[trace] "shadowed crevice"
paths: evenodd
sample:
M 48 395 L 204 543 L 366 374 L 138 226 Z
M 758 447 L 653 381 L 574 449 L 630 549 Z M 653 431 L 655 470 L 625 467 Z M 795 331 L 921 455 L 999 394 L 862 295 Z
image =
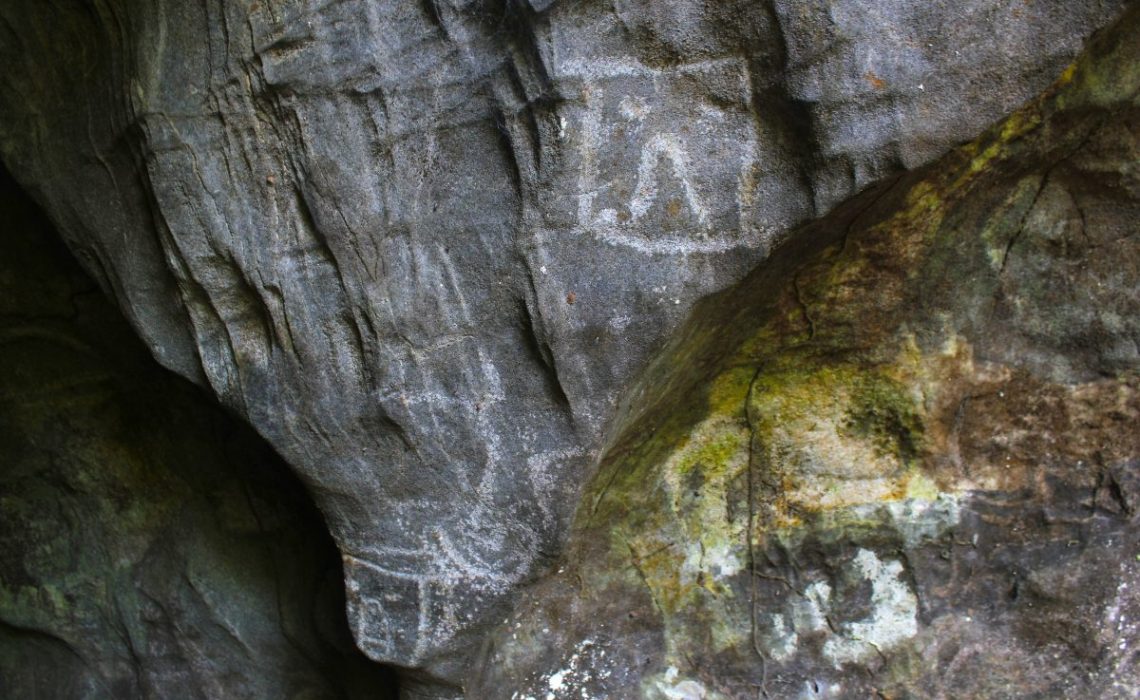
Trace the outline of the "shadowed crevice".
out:
M 158 366 L 121 317 L 74 262 L 49 223 L 5 171 L 0 171 L 0 210 L 7 225 L 0 235 L 0 546 L 0 697 L 233 697 L 396 698 L 398 690 L 394 672 L 367 659 L 355 648 L 347 625 L 341 560 L 319 512 L 289 468 L 252 430 L 214 404 L 202 391 Z

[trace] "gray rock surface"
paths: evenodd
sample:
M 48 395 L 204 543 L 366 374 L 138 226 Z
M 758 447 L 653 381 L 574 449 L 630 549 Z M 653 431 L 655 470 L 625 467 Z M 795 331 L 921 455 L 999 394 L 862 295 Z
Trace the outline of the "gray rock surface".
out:
M 272 443 L 311 488 L 345 557 L 350 617 L 358 645 L 373 658 L 414 667 L 455 685 L 486 621 L 498 617 L 511 590 L 543 569 L 560 550 L 578 494 L 599 451 L 618 395 L 699 298 L 739 281 L 789 229 L 890 172 L 921 164 L 985 126 L 1050 83 L 1094 30 L 1116 15 L 1123 2 L 1054 0 L 669 2 L 408 2 L 239 0 L 192 3 L 110 0 L 93 4 L 8 0 L 0 11 L 0 156 L 45 207 L 85 266 L 114 297 L 161 363 L 208 387 Z
M 344 616 L 340 561 L 317 511 L 286 465 L 246 426 L 214 405 L 200 390 L 157 366 L 121 316 L 81 271 L 41 215 L 4 172 L 0 171 L 0 452 L 0 697 L 13 699 L 242 698 L 395 699 L 395 678 L 355 649 Z

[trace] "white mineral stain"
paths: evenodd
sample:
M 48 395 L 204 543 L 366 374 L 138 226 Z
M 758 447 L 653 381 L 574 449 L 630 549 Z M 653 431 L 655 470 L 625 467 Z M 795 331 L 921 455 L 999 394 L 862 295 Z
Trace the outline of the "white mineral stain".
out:
M 793 620 L 794 627 L 797 633 L 802 634 L 824 630 L 827 626 L 825 609 L 831 596 L 831 589 L 828 583 L 823 581 L 818 581 L 808 586 L 805 590 L 803 600 L 796 605 Z
M 830 605 L 831 589 L 827 582 L 818 581 L 808 586 L 801 597 L 792 603 L 790 613 L 791 627 L 788 626 L 788 619 L 782 614 L 773 615 L 766 649 L 774 660 L 785 661 L 798 651 L 799 639 L 803 635 L 827 630 L 826 611 Z
M 549 688 L 553 691 L 560 690 L 563 686 L 563 679 L 568 672 L 569 671 L 564 670 L 556 673 L 551 676 L 548 682 Z
M 772 618 L 771 628 L 774 639 L 768 645 L 768 652 L 772 659 L 779 661 L 788 660 L 795 652 L 798 645 L 798 635 L 789 630 L 783 614 L 774 614 Z
M 960 522 L 960 506 L 958 497 L 950 494 L 938 494 L 935 499 L 914 498 L 888 503 L 887 507 L 896 529 L 902 536 L 907 547 L 913 548 L 925 541 L 936 539 Z
M 833 637 L 826 642 L 823 649 L 824 655 L 838 667 L 845 663 L 860 661 L 891 649 L 917 634 L 917 598 L 906 583 L 899 578 L 903 573 L 902 563 L 895 561 L 882 561 L 872 550 L 860 549 L 853 562 L 864 578 L 870 581 L 872 586 L 871 601 L 873 607 L 871 615 L 862 621 L 850 623 L 842 635 Z
M 566 661 L 562 668 L 539 678 L 536 683 L 539 690 L 539 697 L 543 700 L 569 700 L 580 696 L 582 700 L 600 700 L 590 696 L 587 688 L 591 682 L 599 678 L 607 678 L 610 674 L 609 670 L 597 667 L 599 662 L 605 651 L 598 649 L 594 639 L 588 638 L 576 644 L 574 651 Z M 519 700 L 536 700 L 535 696 L 526 696 Z M 585 657 L 593 657 L 597 660 L 592 663 Z M 532 693 L 536 686 L 531 686 Z
M 734 552 L 735 548 L 726 543 L 718 543 L 706 549 L 705 560 L 706 567 L 711 570 L 715 577 L 723 579 L 733 576 L 744 569 L 744 562 Z
M 649 693 L 651 698 L 658 698 L 662 700 L 705 700 L 708 694 L 704 686 L 693 680 L 679 679 L 679 670 L 671 665 L 662 676 L 654 682 L 653 687 L 654 692 Z

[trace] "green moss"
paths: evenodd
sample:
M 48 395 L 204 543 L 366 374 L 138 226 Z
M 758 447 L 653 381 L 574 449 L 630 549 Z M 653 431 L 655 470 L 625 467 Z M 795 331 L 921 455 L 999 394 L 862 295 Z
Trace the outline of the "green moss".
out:
M 742 445 L 748 438 L 728 425 L 695 431 L 677 463 L 671 467 L 672 474 L 682 478 L 696 471 L 701 473 L 704 481 L 723 475 L 728 469 L 730 461 L 740 452 Z M 667 480 L 671 474 L 666 474 Z
M 933 501 L 942 495 L 936 483 L 926 475 L 920 472 L 916 472 L 907 480 L 906 495 L 907 498 Z
M 1133 104 L 1140 102 L 1140 94 L 1135 87 L 1140 84 L 1140 48 L 1135 40 L 1135 27 L 1140 25 L 1140 7 L 1134 6 L 1125 11 L 1124 17 L 1119 21 L 1119 27 L 1130 27 L 1131 31 L 1115 31 L 1104 34 L 1077 62 L 1066 70 L 1053 89 L 1058 93 L 1057 108 L 1070 110 L 1084 106 L 1113 106 L 1129 101 Z
M 914 464 L 919 452 L 923 428 L 913 397 L 909 395 L 905 386 L 889 378 L 873 373 L 858 376 L 853 389 L 853 397 L 842 427 L 844 432 L 855 439 L 870 439 L 883 455 L 896 457 L 907 466 Z
M 981 231 L 981 237 L 990 266 L 999 271 L 1004 267 L 1013 239 L 1017 236 L 1025 218 L 1036 200 L 1043 183 L 1042 175 L 1034 175 L 1020 180 L 994 214 L 989 219 Z
M 745 409 L 745 402 L 753 379 L 756 375 L 756 368 L 749 366 L 732 368 L 716 377 L 712 383 L 708 399 L 708 415 L 717 415 L 729 417 L 743 417 Z
M 912 463 L 917 454 L 923 430 L 916 398 L 906 385 L 890 375 L 891 368 L 862 367 L 855 365 L 792 367 L 782 372 L 768 373 L 757 379 L 752 395 L 751 404 L 761 439 L 776 439 L 776 431 L 787 432 L 787 425 L 792 421 L 799 427 L 818 428 L 824 420 L 833 420 L 841 437 L 872 442 L 883 455 L 897 457 L 905 463 Z

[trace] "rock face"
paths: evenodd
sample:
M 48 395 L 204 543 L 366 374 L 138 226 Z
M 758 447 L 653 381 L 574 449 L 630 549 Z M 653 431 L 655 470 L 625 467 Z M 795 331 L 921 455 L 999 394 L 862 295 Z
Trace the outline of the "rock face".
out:
M 0 179 L 0 212 L 6 227 L 0 239 L 0 698 L 395 698 L 393 678 L 354 649 L 344 617 L 339 560 L 319 516 L 301 486 L 266 445 L 191 386 L 157 367 L 124 321 L 77 266 L 21 192 L 4 173 Z
M 1140 690 L 1140 510 L 1140 36 L 1140 8 L 1134 8 L 1039 100 L 931 166 L 894 179 L 798 232 L 740 286 L 703 302 L 631 394 L 616 438 L 582 500 L 566 559 L 552 576 L 527 590 L 516 612 L 490 637 L 471 698 L 750 698 L 1135 697 Z
M 487 621 L 501 616 L 509 592 L 545 568 L 559 554 L 580 489 L 595 463 L 618 398 L 699 298 L 738 282 L 789 229 L 886 175 L 927 161 L 1043 89 L 1078 51 L 1087 35 L 1120 12 L 1117 0 L 977 0 L 867 3 L 848 0 L 517 2 L 213 0 L 197 3 L 107 0 L 97 3 L 9 0 L 0 7 L 0 156 L 47 210 L 88 270 L 110 291 L 160 362 L 203 385 L 256 428 L 301 475 L 316 498 L 347 563 L 350 617 L 357 642 L 366 653 L 456 685 Z

